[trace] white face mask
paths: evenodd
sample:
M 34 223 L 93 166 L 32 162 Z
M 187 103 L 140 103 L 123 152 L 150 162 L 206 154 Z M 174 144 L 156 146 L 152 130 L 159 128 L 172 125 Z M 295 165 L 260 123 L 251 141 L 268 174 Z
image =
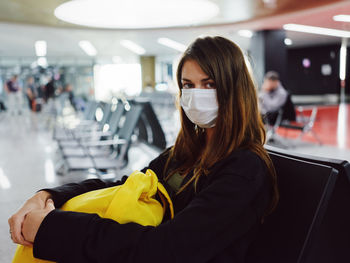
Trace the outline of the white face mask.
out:
M 209 128 L 214 127 L 216 122 L 218 111 L 218 106 L 216 93 L 216 89 L 198 89 L 192 88 L 194 89 L 182 89 L 182 94 L 180 99 L 180 103 L 187 117 L 195 124 L 202 128 Z

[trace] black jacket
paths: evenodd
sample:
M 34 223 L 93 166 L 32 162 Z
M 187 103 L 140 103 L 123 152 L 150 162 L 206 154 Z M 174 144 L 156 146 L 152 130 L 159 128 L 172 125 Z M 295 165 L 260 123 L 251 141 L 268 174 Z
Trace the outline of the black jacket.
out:
M 34 242 L 34 256 L 38 258 L 56 261 L 61 263 L 116 262 L 189 262 L 193 263 L 216 262 L 244 262 L 248 247 L 254 238 L 261 221 L 264 212 L 270 200 L 271 189 L 265 164 L 257 155 L 247 150 L 238 150 L 223 160 L 215 164 L 208 176 L 202 176 L 198 183 L 196 193 L 193 187 L 189 187 L 183 192 L 177 195 L 171 194 L 175 210 L 175 216 L 173 220 L 165 220 L 158 227 L 142 226 L 134 223 L 130 223 L 122 225 L 112 220 L 101 218 L 95 214 L 62 211 L 58 209 L 51 211 L 44 219 L 39 229 Z M 53 196 L 54 202 L 57 208 L 74 196 L 92 190 L 117 185 L 123 182 L 109 183 L 94 179 L 85 181 L 79 184 L 69 184 L 49 190 Z M 166 151 L 151 162 L 147 168 L 152 169 L 162 179 L 163 169 L 167 156 Z M 183 184 L 190 178 L 186 177 Z

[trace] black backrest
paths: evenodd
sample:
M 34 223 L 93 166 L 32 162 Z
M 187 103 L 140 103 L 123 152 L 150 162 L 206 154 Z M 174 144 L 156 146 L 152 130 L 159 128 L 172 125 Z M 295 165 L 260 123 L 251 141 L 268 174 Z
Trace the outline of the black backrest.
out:
M 101 107 L 103 114 L 103 116 L 100 122 L 99 123 L 99 124 L 101 128 L 102 129 L 105 124 L 106 124 L 109 119 L 111 111 L 111 107 L 112 105 L 108 103 L 101 103 Z
M 114 134 L 118 131 L 119 125 L 120 120 L 123 115 L 125 110 L 124 106 L 122 102 L 118 102 L 118 104 L 112 106 L 111 111 L 110 117 L 108 123 L 109 127 L 109 131 L 113 134 Z
M 164 132 L 156 115 L 151 104 L 148 100 L 143 99 L 139 99 L 134 102 L 143 105 L 143 109 L 142 114 L 138 124 L 139 130 L 139 139 L 143 140 L 148 143 L 162 150 L 166 148 L 166 140 Z
M 310 261 L 321 263 L 332 262 L 343 263 L 350 262 L 350 208 L 350 166 L 349 162 L 345 160 L 333 159 L 318 157 L 302 154 L 298 154 L 274 147 L 265 145 L 265 147 L 269 153 L 277 153 L 288 157 L 329 166 L 334 168 L 339 172 L 332 196 L 329 202 L 328 208 L 324 217 L 316 243 L 310 256 Z
M 280 199 L 276 209 L 272 214 L 266 217 L 263 225 L 257 239 L 253 244 L 248 254 L 248 262 L 266 262 L 271 263 L 306 262 L 311 251 L 330 198 L 336 181 L 337 171 L 331 167 L 312 163 L 287 157 L 273 153 L 269 153 L 275 167 L 277 175 L 280 194 Z
M 135 104 L 131 105 L 130 110 L 125 113 L 125 120 L 122 127 L 120 129 L 118 133 L 119 138 L 124 139 L 128 141 L 130 141 L 131 137 L 136 126 L 140 118 L 143 108 L 143 106 L 139 104 Z
M 285 103 L 282 108 L 283 110 L 282 120 L 295 121 L 296 121 L 296 115 L 295 108 L 294 104 L 291 99 L 291 94 L 288 92 L 287 98 Z
M 87 106 L 84 111 L 84 115 L 83 116 L 85 120 L 95 120 L 95 113 L 98 106 L 98 102 L 96 101 L 89 101 Z

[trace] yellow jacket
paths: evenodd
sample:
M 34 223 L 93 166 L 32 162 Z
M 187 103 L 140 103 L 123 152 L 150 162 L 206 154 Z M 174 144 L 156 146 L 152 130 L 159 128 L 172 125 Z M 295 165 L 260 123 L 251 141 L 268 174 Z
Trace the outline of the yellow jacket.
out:
M 144 173 L 137 171 L 132 173 L 123 185 L 91 191 L 75 197 L 66 202 L 61 209 L 67 211 L 71 211 L 89 213 L 95 213 L 104 218 L 112 219 L 121 224 L 132 222 L 145 226 L 158 226 L 162 221 L 165 212 L 168 206 L 172 219 L 174 215 L 172 202 L 166 190 L 162 184 L 158 182 L 158 178 L 152 170 L 149 169 Z M 33 252 L 31 247 L 19 245 L 15 253 L 12 263 L 43 263 L 52 261 L 41 260 L 33 257 Z M 157 193 L 162 201 L 162 204 L 155 199 Z

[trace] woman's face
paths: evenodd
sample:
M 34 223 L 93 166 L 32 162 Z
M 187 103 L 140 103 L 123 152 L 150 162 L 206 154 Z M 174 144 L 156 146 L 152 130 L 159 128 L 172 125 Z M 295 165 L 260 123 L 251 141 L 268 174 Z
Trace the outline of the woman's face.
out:
M 201 89 L 216 89 L 215 84 L 213 80 L 205 73 L 203 71 L 197 62 L 193 60 L 187 60 L 184 64 L 182 68 L 181 81 L 183 90 L 184 89 L 194 89 L 192 88 Z

